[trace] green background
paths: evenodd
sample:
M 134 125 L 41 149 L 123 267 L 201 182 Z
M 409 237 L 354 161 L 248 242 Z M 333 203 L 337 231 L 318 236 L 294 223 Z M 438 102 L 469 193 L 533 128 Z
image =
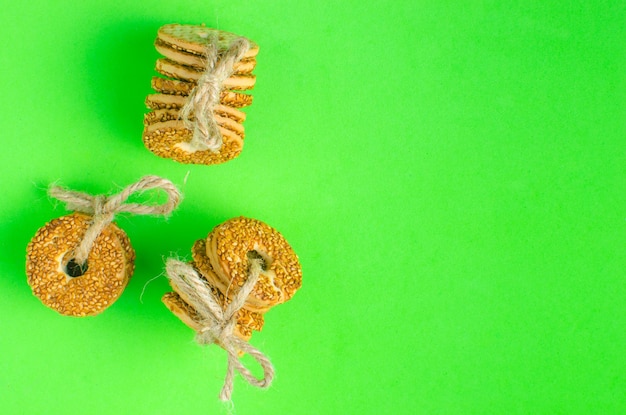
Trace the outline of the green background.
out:
M 217 399 L 227 363 L 222 349 L 195 345 L 192 333 L 159 302 L 169 285 L 162 274 L 165 257 L 189 258 L 191 245 L 220 223 L 239 214 L 261 219 L 281 231 L 301 257 L 305 283 L 293 300 L 267 313 L 265 329 L 250 341 L 271 358 L 278 372 L 273 386 L 262 392 L 237 377 L 233 396 L 237 414 L 626 414 L 626 283 L 626 157 L 624 151 L 626 104 L 626 8 L 623 1 L 467 1 L 221 2 L 178 0 L 169 2 L 129 1 L 19 2 L 0 0 L 1 181 L 0 226 L 0 402 L 2 414 L 207 414 L 227 411 Z M 220 166 L 189 166 L 158 158 L 144 148 L 141 139 L 144 104 L 157 54 L 152 45 L 159 26 L 172 22 L 202 24 L 247 36 L 260 44 L 254 104 L 247 109 L 246 144 L 240 158 Z M 121 298 L 99 317 L 81 319 L 63 317 L 44 307 L 31 293 L 24 274 L 25 247 L 38 228 L 67 211 L 45 194 L 50 182 L 93 193 L 113 192 L 147 174 L 166 176 L 184 189 L 185 200 L 170 219 L 121 215 L 116 222 L 128 233 L 137 252 L 136 274 Z

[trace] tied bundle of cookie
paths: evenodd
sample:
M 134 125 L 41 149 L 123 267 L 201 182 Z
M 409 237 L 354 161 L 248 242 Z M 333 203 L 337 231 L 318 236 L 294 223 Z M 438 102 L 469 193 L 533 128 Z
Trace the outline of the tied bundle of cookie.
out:
M 201 25 L 189 25 L 171 24 L 160 27 L 155 44 L 157 51 L 164 56 L 156 61 L 156 71 L 163 76 L 153 76 L 152 87 L 156 93 L 147 96 L 146 105 L 151 110 L 144 118 L 143 142 L 147 148 L 158 156 L 175 160 L 182 163 L 204 164 L 208 165 L 226 162 L 238 156 L 243 148 L 245 113 L 240 110 L 252 103 L 252 95 L 245 93 L 254 87 L 256 79 L 252 72 L 256 65 L 258 45 L 247 39 L 231 33 L 208 28 Z
M 302 271 L 297 255 L 279 232 L 263 222 L 254 219 L 239 217 L 230 220 L 214 228 L 207 238 L 196 241 L 192 249 L 193 260 L 188 264 L 219 304 L 222 309 L 226 308 L 251 276 L 252 263 L 256 262 L 260 266 L 256 280 L 242 307 L 238 309 L 234 315 L 233 335 L 246 342 L 251 338 L 253 330 L 260 331 L 264 324 L 264 315 L 269 309 L 290 299 L 300 287 L 302 282 Z M 180 288 L 170 274 L 170 283 L 174 291 L 163 295 L 162 302 L 183 322 L 198 333 L 205 329 L 206 317 L 199 314 L 193 304 L 199 301 Z
M 120 193 L 110 196 L 89 194 L 53 186 L 49 191 L 50 196 L 66 203 L 68 209 L 74 213 L 55 219 L 40 228 L 27 246 L 26 275 L 34 295 L 45 305 L 63 315 L 80 317 L 97 315 L 113 304 L 123 292 L 134 272 L 135 252 L 126 233 L 114 223 L 115 215 L 123 212 L 141 215 L 167 215 L 176 208 L 181 198 L 180 192 L 169 180 L 156 176 L 145 176 L 137 182 L 126 187 Z M 163 191 L 168 198 L 162 204 L 128 203 L 129 196 L 142 194 L 153 189 Z

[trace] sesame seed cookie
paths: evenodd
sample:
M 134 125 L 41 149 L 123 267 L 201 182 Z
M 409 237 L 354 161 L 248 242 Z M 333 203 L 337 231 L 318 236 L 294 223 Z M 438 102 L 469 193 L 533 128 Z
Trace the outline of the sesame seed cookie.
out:
M 91 223 L 92 217 L 79 213 L 75 213 L 53 220 L 39 229 L 28 245 L 26 268 L 27 280 L 33 292 L 45 305 L 64 315 L 75 316 L 87 316 L 99 314 L 111 305 L 122 293 L 132 275 L 134 267 L 134 252 L 125 233 L 114 224 L 108 225 L 95 240 L 86 262 L 86 269 L 72 261 L 71 254 L 78 246 Z
M 300 264 L 297 256 L 289 244 L 279 232 L 263 222 L 253 219 L 242 217 L 237 217 L 217 226 L 208 236 L 206 242 L 206 255 L 221 284 L 217 285 L 224 292 L 227 297 L 231 297 L 243 284 L 248 276 L 249 261 L 253 258 L 262 259 L 262 271 L 257 282 L 246 302 L 246 309 L 263 312 L 271 307 L 289 300 L 301 286 L 302 280 L 302 273 Z
M 156 61 L 155 70 L 165 78 L 158 76 L 152 78 L 151 87 L 158 93 L 148 95 L 144 103 L 152 111 L 144 117 L 143 142 L 148 149 L 161 157 L 170 158 L 181 163 L 208 164 L 222 163 L 238 156 L 243 146 L 245 113 L 238 109 L 252 104 L 252 96 L 244 92 L 253 88 L 257 77 L 252 73 L 256 66 L 257 44 L 234 34 L 200 26 L 172 24 L 160 27 L 154 44 L 156 49 L 163 57 Z M 198 151 L 209 147 L 212 149 Z
M 165 76 L 176 79 L 192 82 L 196 82 L 200 79 L 204 72 L 204 70 L 186 66 L 165 58 L 161 58 L 156 61 L 156 71 Z M 236 74 L 236 73 L 222 81 L 223 88 L 231 90 L 252 90 L 256 82 L 256 76 L 250 73 L 242 74 Z
M 143 137 L 144 146 L 158 156 L 175 160 L 182 163 L 191 164 L 216 164 L 225 162 L 238 156 L 243 148 L 243 138 L 237 134 L 223 127 L 219 127 L 223 138 L 223 144 L 219 151 L 215 152 L 208 150 L 195 151 L 190 148 L 190 143 L 194 133 L 186 127 L 182 121 L 165 121 L 147 125 L 144 130 Z
M 169 60 L 187 66 L 188 66 L 202 70 L 206 67 L 206 60 L 203 56 L 191 53 L 175 48 L 158 38 L 156 39 L 155 46 L 156 50 L 162 55 Z M 248 74 L 252 72 L 256 65 L 256 59 L 253 57 L 244 59 L 235 63 L 233 67 L 233 74 Z
M 207 249 L 206 244 L 206 240 L 202 239 L 195 242 L 192 248 L 192 256 L 196 269 L 201 273 L 211 286 L 213 286 L 222 293 L 227 293 L 229 294 L 228 298 L 232 297 L 233 291 L 231 288 L 230 284 L 226 283 L 222 278 L 218 277 L 216 272 L 209 258 L 206 253 Z M 262 316 L 262 314 L 268 311 L 270 307 L 261 307 L 245 302 L 244 308 Z
M 187 98 L 182 96 L 162 94 L 149 94 L 146 98 L 145 103 L 148 108 L 153 110 L 166 109 L 171 109 L 180 110 L 185 105 Z M 219 104 L 214 107 L 214 113 L 221 116 L 229 118 L 237 122 L 242 123 L 246 120 L 246 114 L 239 110 L 225 105 Z
M 152 79 L 151 86 L 155 91 L 163 94 L 184 96 L 188 96 L 196 86 L 196 83 L 192 82 L 184 81 L 180 80 L 163 78 L 155 75 Z
M 187 97 L 196 85 L 195 83 L 173 79 L 167 79 L 156 76 L 152 78 L 151 88 L 160 94 L 174 95 Z M 245 107 L 251 105 L 253 100 L 253 96 L 246 94 L 223 89 L 220 93 L 220 103 L 226 106 L 237 108 Z
M 175 109 L 158 109 L 144 115 L 144 125 L 147 126 L 159 122 L 180 120 L 179 111 Z M 227 129 L 237 134 L 243 138 L 244 136 L 244 129 L 242 124 L 231 119 L 232 118 L 225 117 L 215 114 L 214 117 L 218 125 Z M 192 116 L 190 120 L 194 120 Z
M 170 282 L 174 292 L 165 294 L 162 300 L 171 311 L 190 327 L 197 331 L 201 326 L 200 317 L 194 308 L 190 305 L 191 301 L 185 297 L 170 279 Z M 242 307 L 236 315 L 237 322 L 235 328 L 238 336 L 246 341 L 250 339 L 253 330 L 261 332 L 264 322 L 263 314 L 252 312 Z M 195 267 L 195 263 L 189 263 L 196 269 L 206 282 L 206 286 L 210 288 L 213 294 L 219 301 L 224 310 L 231 300 L 225 297 L 222 292 L 209 282 L 201 271 Z
M 204 55 L 208 41 L 216 36 L 218 40 L 218 52 L 224 52 L 234 40 L 240 37 L 236 34 L 209 28 L 203 25 L 191 25 L 169 24 L 161 27 L 158 31 L 158 39 L 175 49 L 198 55 Z M 249 40 L 250 44 L 250 48 L 244 56 L 244 59 L 255 57 L 258 54 L 259 48 L 257 44 Z
M 167 292 L 161 299 L 164 305 L 180 320 L 191 329 L 197 332 L 203 329 L 201 318 L 195 309 L 184 301 L 177 292 Z M 252 330 L 250 327 L 240 324 L 238 319 L 233 330 L 233 334 L 245 341 L 249 341 L 252 336 Z

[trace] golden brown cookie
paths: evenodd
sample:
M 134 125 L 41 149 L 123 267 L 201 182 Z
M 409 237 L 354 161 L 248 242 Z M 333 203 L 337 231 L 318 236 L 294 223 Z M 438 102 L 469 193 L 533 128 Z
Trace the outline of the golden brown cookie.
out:
M 38 230 L 28 245 L 26 266 L 27 280 L 33 292 L 45 305 L 64 315 L 77 316 L 97 315 L 117 300 L 126 286 L 134 268 L 134 252 L 125 234 L 114 223 L 107 226 L 96 239 L 90 252 L 86 264 L 86 270 L 82 270 L 70 257 L 72 251 L 77 248 L 91 223 L 91 217 L 83 214 L 76 213 L 53 220 Z
M 204 71 L 206 64 L 206 60 L 204 56 L 194 54 L 177 49 L 157 38 L 155 45 L 156 50 L 167 59 L 182 65 L 189 66 Z M 252 57 L 234 63 L 233 68 L 233 74 L 248 74 L 252 72 L 256 65 L 256 59 Z
M 218 51 L 223 52 L 228 49 L 231 43 L 240 36 L 227 32 L 208 28 L 202 25 L 192 25 L 168 24 L 160 28 L 158 32 L 158 39 L 168 44 L 173 48 L 198 55 L 204 55 L 208 40 L 218 37 Z M 250 48 L 244 56 L 244 59 L 253 58 L 258 54 L 259 46 L 248 39 L 250 43 Z
M 163 295 L 162 301 L 169 310 L 185 324 L 193 330 L 197 332 L 203 329 L 200 319 L 201 319 L 196 310 L 182 299 L 178 293 L 174 292 L 170 292 Z M 252 329 L 247 325 L 240 323 L 239 318 L 234 328 L 233 333 L 238 337 L 245 341 L 249 341 L 252 335 Z
M 162 77 L 154 76 L 152 79 L 151 85 L 154 90 L 159 93 L 171 95 L 188 96 L 196 86 L 196 82 L 189 82 L 180 80 L 163 78 Z
M 174 109 L 157 109 L 150 112 L 144 115 L 144 126 L 147 126 L 156 123 L 160 122 L 173 121 L 179 120 L 179 111 Z
M 192 82 L 197 82 L 203 74 L 203 70 L 197 69 L 177 63 L 168 59 L 163 58 L 156 61 L 156 71 L 165 76 L 176 79 Z M 237 74 L 235 73 L 223 81 L 222 86 L 224 89 L 233 90 L 249 90 L 254 87 L 256 80 L 256 76 L 252 74 Z
M 254 42 L 248 41 L 250 48 L 246 51 L 247 45 L 240 36 L 200 26 L 172 24 L 160 27 L 154 47 L 165 57 L 157 60 L 156 71 L 169 78 L 153 77 L 152 82 L 153 89 L 160 93 L 148 95 L 145 102 L 147 107 L 153 111 L 145 115 L 143 140 L 146 147 L 159 156 L 173 159 L 182 163 L 209 164 L 221 163 L 236 157 L 241 151 L 243 145 L 245 113 L 236 109 L 251 105 L 253 96 L 237 91 L 245 91 L 253 88 L 257 79 L 251 72 L 255 69 L 258 46 Z M 206 134 L 207 124 L 212 124 L 210 111 L 222 134 L 225 147 L 216 152 L 208 150 L 197 151 L 198 128 L 194 140 L 191 133 L 194 128 L 187 121 L 195 122 L 194 115 L 190 114 L 185 121 L 188 128 L 179 120 L 178 111 L 184 108 L 188 115 L 189 96 L 195 96 L 194 107 L 204 115 L 197 114 L 202 131 Z M 204 82 L 206 70 L 212 67 L 207 61 L 209 53 L 218 60 L 230 53 L 236 53 L 238 61 L 233 63 L 232 74 L 217 86 L 212 85 L 210 78 L 205 80 L 210 83 L 200 85 L 201 89 L 197 90 L 199 81 Z M 219 66 L 220 73 L 227 77 L 231 69 Z M 217 100 L 215 87 L 219 88 L 219 103 L 215 104 L 213 100 Z M 231 63 L 229 55 L 227 62 Z
M 149 125 L 160 122 L 179 120 L 179 111 L 175 109 L 161 109 L 152 111 L 144 115 L 144 125 Z M 217 124 L 237 134 L 243 138 L 244 136 L 244 129 L 242 124 L 233 120 L 230 118 L 221 116 L 217 114 L 214 114 L 214 118 Z M 194 120 L 193 116 L 190 120 Z
M 199 151 L 194 151 L 190 149 L 189 144 L 193 136 L 193 132 L 185 127 L 183 121 L 165 121 L 148 125 L 144 128 L 143 141 L 146 147 L 158 156 L 166 158 L 170 158 L 182 163 L 191 164 L 203 164 L 207 165 L 223 163 L 236 157 L 240 154 L 243 146 L 243 141 L 242 137 L 231 131 L 225 128 L 220 127 L 223 139 L 223 144 L 219 151 L 215 153 L 209 150 Z
M 251 218 L 237 217 L 217 226 L 208 236 L 206 242 L 206 254 L 216 275 L 222 281 L 218 288 L 224 287 L 224 294 L 230 298 L 247 279 L 250 260 L 254 258 L 262 260 L 262 271 L 257 282 L 246 303 L 248 309 L 262 312 L 273 306 L 289 300 L 300 287 L 302 282 L 302 273 L 300 264 L 297 256 L 291 247 L 279 232 L 263 222 Z
M 212 286 L 216 287 L 220 292 L 224 293 L 229 292 L 229 298 L 232 297 L 233 292 L 230 288 L 230 284 L 227 284 L 222 278 L 218 277 L 209 258 L 206 253 L 206 240 L 202 239 L 195 242 L 192 248 L 192 256 L 196 268 Z M 267 312 L 270 307 L 262 307 L 246 303 L 243 307 L 249 310 L 261 314 Z
M 157 92 L 163 94 L 183 96 L 188 96 L 196 85 L 195 83 L 172 79 L 167 79 L 156 76 L 152 78 L 152 88 Z M 236 92 L 224 89 L 220 94 L 220 103 L 224 105 L 236 108 L 240 108 L 248 106 L 252 104 L 253 96 L 248 94 Z
M 162 296 L 162 301 L 172 313 L 178 317 L 182 322 L 196 332 L 201 330 L 202 326 L 199 321 L 200 319 L 195 309 L 182 300 L 182 298 L 175 292 L 168 292 Z
M 184 106 L 187 101 L 187 97 L 175 95 L 159 94 L 149 94 L 146 98 L 145 103 L 148 108 L 153 110 L 166 109 L 172 109 L 179 110 L 184 107 Z M 219 104 L 214 107 L 214 113 L 217 115 L 229 118 L 239 123 L 243 123 L 246 118 L 246 114 L 241 111 L 223 104 Z
M 183 291 L 182 293 L 170 279 L 170 283 L 175 292 L 167 294 L 169 304 L 165 302 L 165 295 L 163 298 L 164 303 L 187 325 L 197 331 L 201 328 L 200 319 L 196 311 L 190 304 L 190 299 L 185 297 Z M 261 332 L 264 322 L 263 314 L 252 312 L 242 307 L 237 313 L 236 333 L 245 340 L 249 340 L 253 330 Z M 224 310 L 230 301 L 197 270 L 201 275 L 213 294 L 217 299 Z M 179 310 L 175 313 L 170 305 L 176 305 Z M 177 299 L 170 294 L 176 294 Z M 190 265 L 195 267 L 193 261 Z

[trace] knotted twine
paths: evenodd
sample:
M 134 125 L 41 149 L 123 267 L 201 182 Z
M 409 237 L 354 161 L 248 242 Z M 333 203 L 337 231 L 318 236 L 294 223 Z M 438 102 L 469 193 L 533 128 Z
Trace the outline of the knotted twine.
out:
M 157 176 L 145 176 L 137 182 L 126 187 L 120 193 L 107 197 L 103 195 L 94 196 L 86 193 L 66 189 L 56 186 L 52 187 L 49 191 L 50 196 L 66 203 L 66 209 L 87 214 L 93 216 L 91 223 L 78 247 L 74 251 L 72 257 L 77 265 L 82 266 L 86 261 L 96 239 L 100 234 L 113 220 L 117 213 L 126 212 L 142 215 L 167 215 L 175 209 L 181 200 L 181 194 L 171 181 Z M 137 203 L 124 203 L 134 193 L 140 194 L 151 189 L 162 189 L 168 197 L 164 204 L 156 205 L 149 205 Z
M 247 342 L 234 335 L 233 331 L 235 327 L 237 313 L 244 305 L 247 298 L 259 277 L 262 269 L 262 259 L 251 259 L 247 279 L 224 311 L 219 300 L 192 266 L 186 263 L 171 258 L 166 261 L 166 274 L 173 282 L 179 292 L 197 312 L 200 318 L 199 324 L 203 327 L 196 333 L 196 340 L 200 345 L 216 343 L 228 353 L 228 363 L 227 372 L 223 386 L 219 396 L 222 401 L 229 401 L 232 395 L 234 371 L 238 371 L 249 384 L 261 388 L 266 388 L 270 386 L 274 375 L 274 369 L 269 359 L 261 352 Z M 259 363 L 263 370 L 263 378 L 257 379 L 241 362 L 238 355 L 239 351 L 249 354 Z
M 180 111 L 179 118 L 184 121 L 186 127 L 193 131 L 193 137 L 189 144 L 191 151 L 200 151 L 209 150 L 213 152 L 218 152 L 223 144 L 222 134 L 214 117 L 214 108 L 220 101 L 220 96 L 224 81 L 232 75 L 235 63 L 239 62 L 250 48 L 250 43 L 247 39 L 240 37 L 233 40 L 226 51 L 220 56 L 218 46 L 218 35 L 209 37 L 206 49 L 206 69 L 197 82 L 197 86 L 191 92 L 186 103 Z M 191 122 L 192 113 L 195 118 L 195 122 Z

